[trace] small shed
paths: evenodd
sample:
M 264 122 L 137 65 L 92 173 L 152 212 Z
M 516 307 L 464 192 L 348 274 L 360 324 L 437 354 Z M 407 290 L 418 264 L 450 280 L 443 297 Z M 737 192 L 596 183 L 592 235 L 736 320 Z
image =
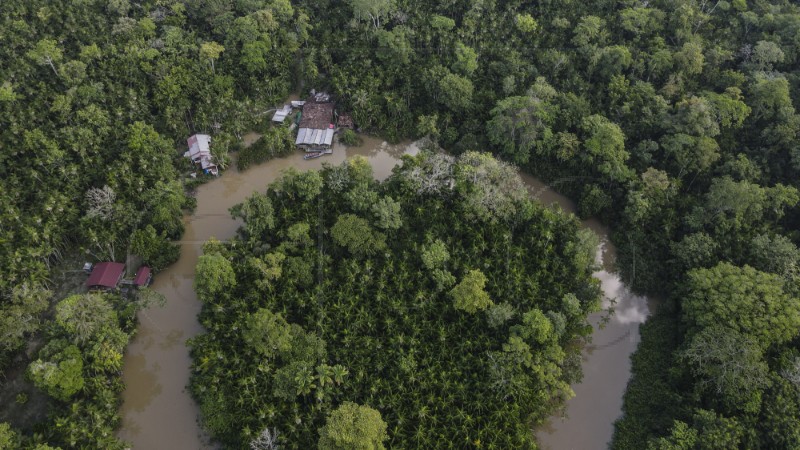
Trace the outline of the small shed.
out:
M 150 268 L 146 266 L 141 266 L 138 270 L 134 278 L 134 285 L 138 287 L 148 287 L 152 280 L 152 272 Z
M 209 135 L 201 134 L 196 134 L 187 139 L 187 143 L 189 150 L 183 154 L 184 156 L 190 158 L 192 162 L 199 165 L 203 171 L 214 175 L 218 175 L 218 169 L 216 164 L 213 160 L 213 156 L 210 150 L 211 137 Z
M 283 123 L 289 114 L 290 115 L 292 110 L 292 106 L 288 105 L 284 105 L 282 108 L 276 111 L 272 118 L 272 121 L 278 123 Z
M 113 289 L 118 286 L 123 276 L 125 267 L 124 263 L 110 262 L 103 262 L 95 265 L 90 274 L 86 282 L 86 286 L 90 289 Z

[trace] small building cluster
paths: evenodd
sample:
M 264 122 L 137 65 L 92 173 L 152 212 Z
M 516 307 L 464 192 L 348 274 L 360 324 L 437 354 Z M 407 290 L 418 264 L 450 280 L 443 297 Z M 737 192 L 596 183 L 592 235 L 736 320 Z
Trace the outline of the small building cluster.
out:
M 297 128 L 295 145 L 306 152 L 304 159 L 314 159 L 332 153 L 333 142 L 335 134 L 341 129 L 354 129 L 354 123 L 352 117 L 345 113 L 338 114 L 335 108 L 335 104 L 330 94 L 313 90 L 307 100 L 294 100 L 276 109 L 270 121 L 276 124 L 283 124 L 300 107 L 289 129 L 291 131 Z M 184 152 L 185 157 L 190 158 L 193 163 L 198 164 L 204 173 L 217 176 L 219 171 L 210 150 L 211 136 L 203 134 L 196 134 L 187 139 L 188 151 Z
M 307 101 L 303 107 L 302 116 L 299 125 L 298 133 L 295 144 L 300 148 L 309 151 L 330 149 L 332 145 L 335 129 L 333 122 L 334 110 L 334 103 L 329 101 L 323 102 L 311 101 Z
M 125 264 L 114 262 L 102 262 L 97 264 L 85 263 L 84 270 L 88 272 L 89 276 L 85 283 L 89 290 L 98 291 L 107 291 L 115 289 L 123 284 L 128 285 L 132 285 L 137 288 L 149 286 L 152 280 L 152 272 L 150 268 L 146 266 L 140 266 L 132 280 L 124 280 Z
M 293 129 L 298 126 L 295 145 L 307 153 L 306 159 L 310 159 L 331 153 L 335 134 L 342 128 L 354 128 L 353 119 L 347 114 L 337 114 L 334 101 L 329 93 L 312 91 L 310 96 L 307 100 L 299 101 L 293 101 L 276 110 L 272 118 L 273 123 L 284 123 L 291 115 L 294 108 L 302 108 L 291 127 Z
M 203 134 L 196 134 L 187 139 L 188 151 L 184 153 L 184 156 L 190 158 L 193 163 L 198 164 L 204 173 L 218 176 L 219 171 L 210 150 L 211 136 Z

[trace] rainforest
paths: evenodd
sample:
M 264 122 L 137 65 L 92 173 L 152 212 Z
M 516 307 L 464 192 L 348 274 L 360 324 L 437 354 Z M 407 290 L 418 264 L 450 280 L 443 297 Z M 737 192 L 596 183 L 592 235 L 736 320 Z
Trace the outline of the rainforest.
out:
M 281 434 L 287 448 L 313 448 L 330 412 L 347 400 L 375 409 L 385 423 L 379 444 L 425 448 L 470 445 L 500 448 L 533 446 L 531 424 L 545 418 L 551 405 L 572 396 L 569 384 L 580 377 L 580 348 L 569 344 L 592 329 L 585 324 L 586 314 L 598 308 L 599 290 L 591 274 L 596 243 L 588 230 L 579 232 L 575 220 L 533 203 L 513 169 L 486 154 L 469 152 L 457 157 L 426 153 L 407 158 L 384 183 L 375 182 L 367 160 L 357 158 L 319 172 L 291 172 L 232 210 L 245 221 L 237 238 L 227 243 L 207 241 L 194 280 L 204 307 L 199 319 L 208 332 L 192 340 L 193 367 L 192 386 L 212 435 L 232 448 L 244 447 L 263 431 Z M 324 448 L 353 448 L 345 441 Z
M 213 444 L 233 448 L 441 448 L 536 448 L 534 429 L 562 408 L 579 382 L 594 331 L 586 316 L 608 303 L 601 313 L 618 319 L 592 277 L 596 241 L 570 215 L 535 205 L 519 184 L 516 168 L 575 201 L 577 217 L 597 219 L 607 226 L 617 256 L 612 264 L 627 287 L 656 301 L 630 362 L 630 381 L 610 440 L 597 438 L 592 449 L 800 448 L 800 113 L 800 6 L 790 0 L 433 0 L 3 0 L 0 11 L 0 449 L 128 448 L 139 430 L 126 422 L 150 397 L 133 398 L 131 392 L 176 391 L 187 405 L 185 421 L 208 432 Z M 299 115 L 277 124 L 277 110 L 321 93 L 336 106 L 334 155 L 296 165 Z M 374 144 L 367 157 L 385 155 L 388 145 L 413 142 L 423 149 L 379 183 L 355 153 L 359 142 Z M 206 186 L 221 186 L 242 204 L 228 214 L 207 214 Z M 198 134 L 212 143 L 205 160 L 220 177 L 184 157 Z M 195 448 L 192 429 L 142 448 Z M 159 311 L 187 320 L 186 328 L 158 330 Z M 144 371 L 140 349 L 175 351 Z M 273 172 L 256 190 L 239 182 L 238 174 Z M 209 224 L 213 216 L 240 231 L 231 239 Z M 197 289 L 178 297 L 163 294 L 182 283 Z M 182 370 L 158 379 L 168 361 L 182 364 Z

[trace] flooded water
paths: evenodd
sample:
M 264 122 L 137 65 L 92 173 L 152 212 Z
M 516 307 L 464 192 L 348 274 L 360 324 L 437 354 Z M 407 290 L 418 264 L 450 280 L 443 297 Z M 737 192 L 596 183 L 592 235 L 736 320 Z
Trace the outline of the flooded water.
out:
M 240 224 L 227 213 L 230 207 L 243 201 L 255 191 L 262 191 L 287 168 L 319 169 L 323 163 L 339 164 L 347 157 L 361 155 L 368 158 L 378 179 L 386 179 L 403 154 L 415 154 L 418 150 L 414 144 L 390 145 L 379 139 L 365 137 L 362 146 L 347 148 L 337 146 L 331 155 L 306 162 L 300 152 L 253 167 L 240 174 L 234 165 L 219 178 L 199 187 L 197 191 L 197 210 L 184 218 L 185 230 L 180 260 L 156 276 L 152 287 L 168 299 L 164 308 L 153 307 L 141 312 L 137 335 L 127 349 L 123 378 L 126 385 L 121 411 L 122 424 L 119 436 L 136 449 L 197 450 L 215 448 L 198 424 L 199 409 L 187 390 L 191 364 L 185 341 L 203 331 L 196 318 L 201 306 L 192 287 L 196 264 L 203 242 L 212 237 L 222 240 L 231 238 Z M 605 294 L 604 308 L 611 306 L 611 299 L 616 299 L 615 313 L 605 328 L 597 329 L 603 314 L 595 314 L 590 318 L 596 329 L 593 342 L 584 352 L 584 382 L 573 387 L 577 395 L 565 406 L 568 419 L 554 418 L 536 433 L 544 449 L 604 449 L 611 436 L 613 422 L 620 414 L 622 397 L 630 372 L 629 354 L 635 350 L 638 340 L 638 325 L 643 322 L 648 312 L 645 299 L 632 295 L 613 272 L 614 249 L 607 240 L 607 230 L 595 220 L 588 220 L 583 224 L 597 233 L 603 241 L 597 255 L 603 269 L 594 275 L 601 280 Z M 557 203 L 565 211 L 574 211 L 573 204 L 532 177 L 522 174 L 531 194 L 545 204 Z M 252 143 L 258 136 L 252 133 L 244 137 L 245 144 Z
M 640 340 L 639 325 L 645 321 L 649 313 L 647 298 L 633 294 L 621 280 L 615 270 L 615 248 L 608 238 L 609 230 L 595 219 L 582 221 L 583 226 L 592 230 L 600 239 L 596 260 L 601 270 L 594 273 L 594 277 L 600 280 L 603 293 L 602 311 L 589 316 L 589 320 L 593 327 L 592 342 L 584 348 L 582 365 L 584 377 L 582 382 L 572 386 L 576 395 L 568 401 L 561 415 L 554 417 L 537 430 L 537 438 L 542 450 L 595 450 L 606 449 L 613 433 L 613 423 L 621 415 L 623 395 L 630 377 L 630 356 L 636 349 Z M 527 175 L 521 174 L 532 195 L 544 204 L 558 204 L 564 211 L 575 212 L 574 204 L 567 198 L 551 190 L 539 180 Z M 610 308 L 614 312 L 609 316 Z
M 361 155 L 369 158 L 377 179 L 387 178 L 402 154 L 415 154 L 418 150 L 413 144 L 389 145 L 378 139 L 366 137 L 361 146 L 348 148 L 336 147 L 332 155 L 312 160 L 303 160 L 301 152 L 254 167 L 240 173 L 235 168 L 235 164 L 219 178 L 199 187 L 197 191 L 197 209 L 193 214 L 184 218 L 185 232 L 181 245 L 181 257 L 176 263 L 155 276 L 152 288 L 166 297 L 166 304 L 163 308 L 153 307 L 141 312 L 138 330 L 125 355 L 123 378 L 126 385 L 121 410 L 122 424 L 119 436 L 137 450 L 193 450 L 214 448 L 198 423 L 198 407 L 187 390 L 190 372 L 190 360 L 186 340 L 204 331 L 196 319 L 201 307 L 193 289 L 193 278 L 202 243 L 212 237 L 223 240 L 233 237 L 240 223 L 230 218 L 228 208 L 242 202 L 255 191 L 263 191 L 286 168 L 319 169 L 323 163 L 339 164 L 347 157 Z M 258 136 L 251 134 L 244 137 L 245 144 L 252 143 Z

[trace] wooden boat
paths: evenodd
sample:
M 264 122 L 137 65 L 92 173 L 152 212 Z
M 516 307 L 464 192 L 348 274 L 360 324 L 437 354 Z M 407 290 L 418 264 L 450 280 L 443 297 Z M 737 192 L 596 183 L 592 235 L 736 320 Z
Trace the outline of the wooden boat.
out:
M 320 150 L 308 152 L 304 155 L 304 159 L 306 160 L 315 159 L 324 155 L 331 154 L 332 154 L 332 149 L 327 149 L 325 150 Z

